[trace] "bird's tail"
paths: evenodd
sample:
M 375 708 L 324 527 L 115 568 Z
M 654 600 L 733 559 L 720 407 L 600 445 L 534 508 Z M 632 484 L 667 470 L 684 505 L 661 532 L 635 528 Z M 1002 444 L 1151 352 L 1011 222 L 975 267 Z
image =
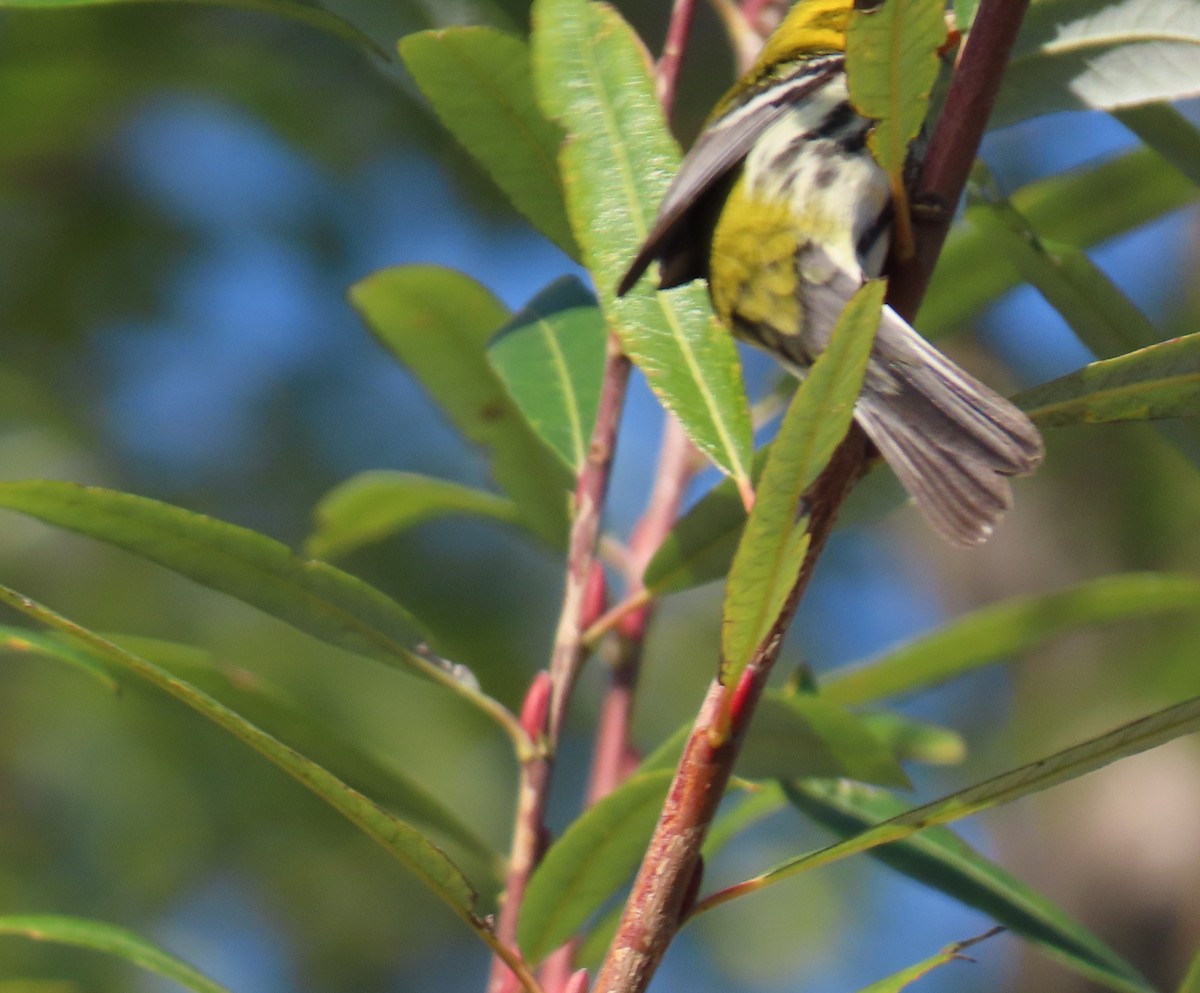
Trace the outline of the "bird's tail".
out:
M 1008 477 L 1029 474 L 1041 463 L 1044 452 L 1041 436 L 1028 417 L 1007 400 L 963 371 L 927 342 L 889 307 L 884 309 L 855 417 L 935 530 L 956 545 L 969 546 L 985 542 L 1012 501 Z

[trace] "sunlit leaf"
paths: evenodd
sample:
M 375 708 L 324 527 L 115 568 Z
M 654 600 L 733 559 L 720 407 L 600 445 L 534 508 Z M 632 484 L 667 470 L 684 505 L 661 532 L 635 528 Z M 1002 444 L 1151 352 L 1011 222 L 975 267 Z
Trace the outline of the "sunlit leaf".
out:
M 897 842 L 872 849 L 869 854 L 890 867 L 990 916 L 994 920 L 1038 945 L 1074 971 L 1123 993 L 1150 993 L 1154 988 L 1123 958 L 1054 903 L 970 847 L 947 827 L 930 828 Z M 784 793 L 797 809 L 843 838 L 850 838 L 904 812 L 908 806 L 889 792 L 855 783 L 806 781 L 785 784 Z
M 1103 577 L 1057 593 L 1022 596 L 975 611 L 874 659 L 835 670 L 821 680 L 821 695 L 827 699 L 854 706 L 908 694 L 937 685 L 1071 631 L 1102 623 L 1181 610 L 1200 610 L 1200 579 L 1182 575 L 1138 573 Z
M 564 277 L 542 291 L 505 326 L 493 340 L 489 350 L 490 361 L 535 432 L 576 472 L 584 465 L 593 424 L 599 407 L 608 332 L 594 298 L 575 277 Z
M 674 773 L 669 769 L 634 775 L 575 820 L 548 852 L 531 877 L 522 906 L 518 943 L 527 959 L 535 964 L 567 940 L 624 884 L 641 861 L 666 797 Z
M 1065 110 L 1110 109 L 1181 99 L 1200 94 L 1200 5 L 1194 0 L 1115 0 L 1099 4 L 1094 0 L 1042 0 L 1029 6 L 992 118 L 992 127 L 1001 127 L 1036 116 Z
M 511 316 L 489 291 L 463 274 L 435 266 L 402 266 L 380 271 L 352 286 L 349 298 L 370 328 L 416 377 L 465 438 L 485 449 L 496 481 L 519 506 L 521 522 L 558 548 L 566 542 L 568 497 L 572 481 L 568 468 L 537 436 L 508 395 L 486 357 L 486 346 L 490 338 Z
M 966 744 L 961 734 L 949 728 L 916 720 L 893 712 L 883 711 L 861 715 L 861 719 L 871 732 L 888 746 L 900 762 L 913 761 L 931 765 L 953 765 L 961 763 L 966 755 Z
M 750 418 L 732 336 L 715 324 L 704 289 L 696 284 L 657 294 L 647 281 L 622 299 L 615 299 L 615 287 L 650 228 L 653 214 L 679 161 L 678 148 L 670 136 L 650 76 L 647 55 L 632 30 L 611 7 L 582 0 L 535 0 L 533 46 L 535 82 L 542 105 L 569 134 L 560 161 L 572 226 L 597 287 L 601 306 L 628 354 L 639 367 L 664 405 L 674 412 L 691 439 L 726 473 L 748 486 L 752 442 Z
M 460 484 L 411 473 L 388 471 L 367 471 L 359 474 L 338 485 L 321 499 L 314 511 L 316 527 L 305 544 L 308 554 L 320 558 L 334 558 L 422 523 L 450 515 L 480 516 L 511 524 L 518 521 L 517 507 L 511 500 Z
M 459 27 L 419 33 L 401 39 L 399 50 L 405 64 L 443 123 L 536 228 L 575 259 L 579 251 L 567 220 L 557 159 L 563 131 L 543 115 L 535 100 L 528 47 L 521 39 L 484 27 Z
M 195 993 L 231 993 L 228 989 L 158 946 L 129 930 L 99 921 L 58 915 L 40 914 L 36 915 L 13 915 L 0 917 L 0 935 L 24 936 L 31 939 L 86 948 L 114 956 L 145 970 L 164 977 Z
M 1137 135 L 1140 140 L 1157 152 L 1196 185 L 1200 187 L 1200 130 L 1187 118 L 1172 106 L 1165 104 L 1146 104 L 1141 106 L 1127 107 L 1113 111 L 1113 116 Z
M 1041 427 L 1194 416 L 1200 414 L 1200 332 L 1158 344 L 1115 358 L 1092 363 L 1078 371 L 1022 393 L 1015 400 Z
M 807 520 L 798 520 L 802 494 L 815 481 L 849 428 L 882 308 L 885 282 L 866 283 L 852 298 L 837 321 L 830 342 L 796 392 L 781 425 L 756 490 L 756 503 L 750 514 L 730 570 L 723 609 L 721 681 L 734 686 L 746 664 L 773 627 L 799 575 L 808 545 Z

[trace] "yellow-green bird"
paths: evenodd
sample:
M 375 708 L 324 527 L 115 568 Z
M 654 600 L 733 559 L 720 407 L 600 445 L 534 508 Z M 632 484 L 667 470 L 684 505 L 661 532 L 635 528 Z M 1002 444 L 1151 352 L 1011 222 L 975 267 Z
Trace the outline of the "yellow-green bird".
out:
M 888 178 L 865 145 L 872 123 L 858 114 L 849 101 L 845 71 L 845 35 L 853 0 L 799 0 L 765 45 L 758 62 L 719 103 L 668 190 L 651 231 L 617 290 L 626 294 L 654 259 L 660 261 L 661 289 L 705 277 L 718 318 L 739 337 L 769 352 L 801 378 L 824 348 L 846 302 L 866 279 L 879 275 L 889 250 L 894 207 Z M 968 547 L 985 541 L 1012 502 L 1008 477 L 1031 473 L 1043 459 L 1043 440 L 1029 419 L 1010 402 L 957 367 L 888 307 L 884 309 L 854 416 L 934 529 L 951 542 Z

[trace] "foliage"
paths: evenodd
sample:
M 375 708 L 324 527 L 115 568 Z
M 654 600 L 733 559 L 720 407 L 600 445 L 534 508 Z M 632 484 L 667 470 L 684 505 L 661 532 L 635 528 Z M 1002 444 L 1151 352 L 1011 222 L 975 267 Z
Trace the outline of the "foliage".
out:
M 439 967 L 459 962 L 458 934 L 492 962 L 491 992 L 583 989 L 562 964 L 612 966 L 648 919 L 647 945 L 737 909 L 769 936 L 780 882 L 861 853 L 1007 928 L 1081 978 L 1123 993 L 1161 988 L 1142 959 L 970 844 L 950 826 L 1196 731 L 1200 718 L 1194 662 L 1200 631 L 1196 535 L 1200 345 L 1193 300 L 1173 314 L 1149 313 L 1123 272 L 1105 273 L 1092 249 L 1196 201 L 1198 131 L 1170 102 L 1199 93 L 1200 7 L 1190 0 L 1049 0 L 1031 7 L 1004 78 L 994 128 L 1065 111 L 1122 121 L 1142 146 L 1005 190 L 980 164 L 915 323 L 932 337 L 978 321 L 1014 285 L 1032 285 L 1061 318 L 1080 357 L 1016 396 L 1051 442 L 1047 469 L 1019 494 L 1013 525 L 974 559 L 953 559 L 895 528 L 885 469 L 866 477 L 842 519 L 879 561 L 914 550 L 973 595 L 958 616 L 898 645 L 853 650 L 845 665 L 768 681 L 800 598 L 797 628 L 851 631 L 872 615 L 869 591 L 843 593 L 829 623 L 810 602 L 831 603 L 814 563 L 844 561 L 825 540 L 845 493 L 830 494 L 886 286 L 864 286 L 766 444 L 752 442 L 782 403 L 742 368 L 700 285 L 614 294 L 680 157 L 661 108 L 678 81 L 616 7 L 590 0 L 413 0 L 391 5 L 242 0 L 168 13 L 102 0 L 0 0 L 7 28 L 5 131 L 0 307 L 10 352 L 0 372 L 0 450 L 9 456 L 0 490 L 4 527 L 0 688 L 12 716 L 0 741 L 0 850 L 48 857 L 1 864 L 1 988 L 127 988 L 135 967 L 201 992 L 239 987 L 170 947 L 172 905 L 224 873 L 251 879 L 295 948 L 291 989 L 386 988 L 397 952 L 447 948 Z M 173 306 L 172 273 L 214 233 L 115 183 L 71 188 L 77 201 L 21 184 L 48 162 L 81 168 L 113 155 L 104 123 L 148 92 L 205 87 L 230 93 L 326 171 L 366 168 L 400 133 L 443 163 L 488 231 L 523 223 L 522 263 L 548 244 L 561 271 L 510 307 L 505 292 L 447 264 L 391 264 L 365 277 L 325 216 L 284 232 L 349 284 L 349 303 L 382 348 L 342 367 L 351 334 L 277 382 L 270 439 L 242 466 L 221 464 L 214 484 L 185 487 L 143 470 L 92 422 L 121 392 L 106 381 L 116 321 Z M 851 44 L 853 98 L 879 122 L 871 146 L 902 192 L 905 150 L 925 114 L 945 37 L 938 5 L 889 2 L 892 17 L 861 14 Z M 332 455 L 301 428 L 321 419 L 322 390 L 354 395 L 385 362 L 403 368 L 409 405 L 337 425 Z M 629 367 L 625 354 L 668 415 L 659 460 L 630 483 L 612 457 L 628 445 L 645 464 L 646 417 L 622 412 Z M 1014 686 L 1008 745 L 980 741 L 993 700 L 971 706 L 969 673 L 1006 663 Z M 965 929 L 936 956 L 914 945 L 868 990 L 899 990 L 975 944 Z M 966 701 L 925 721 L 899 709 L 905 699 L 961 679 Z M 547 809 L 552 784 L 590 775 L 587 800 L 558 823 Z M 590 774 L 574 758 L 589 697 L 600 694 Z M 848 928 L 860 894 L 847 883 L 821 925 Z M 726 11 L 738 42 L 766 5 L 748 0 Z M 400 437 L 403 471 L 378 468 L 397 450 L 369 445 Z M 143 331 L 124 355 L 152 355 L 155 331 Z M 776 858 L 754 853 L 767 817 Z M 212 67 L 190 54 L 201 41 L 221 56 Z M 646 716 L 635 730 L 627 706 L 634 692 Z M 416 227 L 423 190 L 404 191 Z M 683 76 L 680 119 L 696 119 Z M 718 44 L 697 24 L 696 51 Z M 349 470 L 342 450 L 372 453 Z M 645 503 L 633 528 L 621 507 Z M 1049 675 L 1019 664 L 1037 654 Z M 734 955 L 716 934 L 709 953 Z

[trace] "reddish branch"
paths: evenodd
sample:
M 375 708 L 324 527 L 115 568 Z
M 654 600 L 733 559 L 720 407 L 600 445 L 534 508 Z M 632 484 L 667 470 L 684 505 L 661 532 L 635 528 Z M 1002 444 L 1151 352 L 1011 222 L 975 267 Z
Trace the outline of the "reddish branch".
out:
M 597 993 L 643 993 L 685 916 L 702 869 L 701 846 L 726 786 L 748 724 L 777 656 L 785 633 L 845 497 L 865 470 L 870 450 L 861 432 L 854 427 L 808 495 L 812 513 L 812 543 L 799 579 L 772 632 L 760 648 L 736 688 L 713 681 L 698 716 L 614 940 L 594 986 Z M 984 0 L 963 54 L 926 160 L 920 189 L 948 206 L 956 203 L 964 187 L 1028 0 Z M 917 233 L 917 252 L 913 260 L 893 275 L 892 303 L 907 317 L 916 312 L 949 225 L 949 208 L 940 224 L 923 226 Z

